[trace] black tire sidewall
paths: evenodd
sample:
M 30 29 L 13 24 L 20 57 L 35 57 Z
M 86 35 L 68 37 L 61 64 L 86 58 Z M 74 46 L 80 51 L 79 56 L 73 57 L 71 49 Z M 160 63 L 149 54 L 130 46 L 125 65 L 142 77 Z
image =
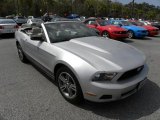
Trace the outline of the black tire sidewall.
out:
M 20 55 L 19 58 L 23 63 L 27 63 L 28 61 L 28 60 L 25 55 L 20 44 L 17 44 L 17 50 L 21 50 L 23 57 L 23 59 L 20 59 Z M 18 54 L 19 56 L 19 53 Z
M 65 99 L 71 103 L 75 104 L 79 104 L 82 103 L 84 98 L 83 97 L 82 90 L 78 81 L 75 75 L 74 74 L 69 68 L 65 67 L 61 67 L 57 72 L 56 75 L 56 79 L 58 87 L 59 90 L 61 94 Z M 63 72 L 65 72 L 72 76 L 72 77 L 74 80 L 76 85 L 77 93 L 75 97 L 71 99 L 68 98 L 61 92 L 58 79 L 59 75 Z

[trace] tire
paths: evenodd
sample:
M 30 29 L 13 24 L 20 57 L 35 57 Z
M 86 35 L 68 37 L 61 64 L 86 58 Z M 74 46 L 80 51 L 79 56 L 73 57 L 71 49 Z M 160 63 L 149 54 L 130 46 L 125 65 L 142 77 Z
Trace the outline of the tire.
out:
M 81 88 L 79 83 L 77 79 L 71 70 L 66 67 L 62 67 L 57 71 L 56 75 L 56 79 L 58 83 L 58 87 L 61 94 L 66 100 L 73 104 L 79 104 L 83 102 L 84 100 Z
M 18 42 L 17 47 L 19 59 L 24 63 L 27 63 L 28 61 L 28 60 L 25 55 L 22 49 L 22 48 Z
M 134 34 L 133 31 L 128 31 L 128 38 L 131 38 L 129 39 L 134 38 Z
M 102 34 L 102 37 L 106 37 L 104 38 L 108 37 L 109 39 L 110 36 L 108 32 L 106 31 L 105 30 Z

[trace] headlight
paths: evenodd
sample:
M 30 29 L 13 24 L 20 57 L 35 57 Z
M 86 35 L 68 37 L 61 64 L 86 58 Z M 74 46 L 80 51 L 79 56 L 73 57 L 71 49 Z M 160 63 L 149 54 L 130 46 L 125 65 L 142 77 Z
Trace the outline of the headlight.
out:
M 95 74 L 94 79 L 93 77 L 92 81 L 110 81 L 118 74 L 116 73 L 99 73 Z

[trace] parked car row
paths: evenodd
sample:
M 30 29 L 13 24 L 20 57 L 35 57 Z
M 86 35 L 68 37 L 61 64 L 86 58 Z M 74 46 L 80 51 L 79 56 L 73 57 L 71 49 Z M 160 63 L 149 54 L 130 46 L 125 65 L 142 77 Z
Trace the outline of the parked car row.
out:
M 143 38 L 147 36 L 154 36 L 159 34 L 159 28 L 152 26 L 152 23 L 145 21 L 127 20 L 120 18 L 122 19 L 115 18 L 117 19 L 110 19 L 106 20 L 102 18 L 91 17 L 87 19 L 86 20 L 84 16 L 82 21 L 76 18 L 80 18 L 81 17 L 75 14 L 71 15 L 67 18 L 61 17 L 55 14 L 54 15 L 50 14 L 52 15 L 45 14 L 44 17 L 40 18 L 36 18 L 32 16 L 28 16 L 28 19 L 24 18 L 26 17 L 18 16 L 14 17 L 13 19 L 17 24 L 18 25 L 23 27 L 37 24 L 38 25 L 39 25 L 45 21 L 50 21 L 54 22 L 59 21 L 80 21 L 87 25 L 86 26 L 90 28 L 98 34 L 104 37 L 108 37 L 112 39 L 116 39 L 121 40 L 128 38 Z M 49 17 L 49 19 L 46 18 Z M 5 18 L 4 20 L 6 20 Z M 71 19 L 68 19 L 69 18 Z
M 100 31 L 100 35 L 106 37 L 113 38 L 111 39 L 116 39 L 133 38 L 143 38 L 147 36 L 154 36 L 159 34 L 159 29 L 153 26 L 149 25 L 145 25 L 143 21 L 139 22 L 124 20 L 104 20 L 95 18 L 86 19 L 84 23 L 90 28 L 94 28 Z M 139 24 L 140 23 L 142 24 Z

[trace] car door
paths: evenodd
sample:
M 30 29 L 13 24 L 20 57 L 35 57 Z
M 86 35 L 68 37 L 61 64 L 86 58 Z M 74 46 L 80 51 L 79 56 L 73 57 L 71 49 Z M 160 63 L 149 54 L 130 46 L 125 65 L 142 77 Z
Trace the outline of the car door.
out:
M 23 38 L 24 40 L 23 39 L 24 43 L 24 49 L 25 53 L 31 57 L 33 59 L 37 61 L 38 61 L 37 56 L 37 49 L 39 48 L 37 48 L 41 43 L 41 41 L 31 40 L 30 36 L 28 35 L 27 35 Z
M 43 41 L 38 43 L 37 45 L 35 51 L 36 49 L 36 56 L 35 54 L 36 58 L 37 62 L 38 62 L 44 67 L 48 70 L 52 72 L 53 68 L 53 65 L 56 59 L 56 54 L 55 50 L 56 52 L 56 47 L 49 42 L 48 42 L 44 32 L 42 30 Z

